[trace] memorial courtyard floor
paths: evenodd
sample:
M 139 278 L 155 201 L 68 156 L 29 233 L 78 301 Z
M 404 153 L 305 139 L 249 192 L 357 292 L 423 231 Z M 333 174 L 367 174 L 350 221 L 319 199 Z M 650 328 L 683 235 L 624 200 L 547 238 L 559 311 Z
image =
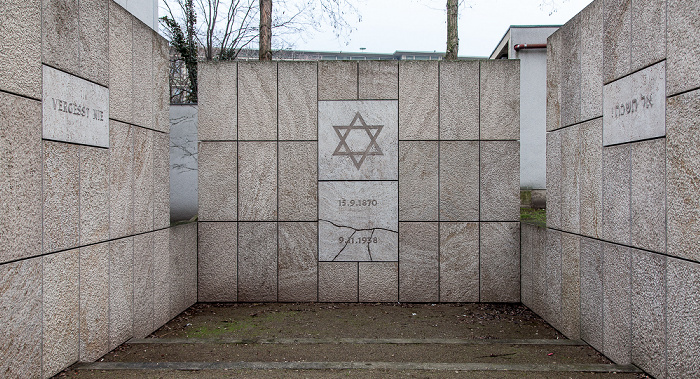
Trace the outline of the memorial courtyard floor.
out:
M 633 366 L 615 365 L 582 341 L 567 339 L 523 305 L 485 304 L 400 304 L 290 303 L 239 304 L 196 304 L 145 339 L 132 339 L 92 364 L 76 364 L 56 377 L 65 378 L 318 378 L 324 377 L 423 378 L 647 378 Z

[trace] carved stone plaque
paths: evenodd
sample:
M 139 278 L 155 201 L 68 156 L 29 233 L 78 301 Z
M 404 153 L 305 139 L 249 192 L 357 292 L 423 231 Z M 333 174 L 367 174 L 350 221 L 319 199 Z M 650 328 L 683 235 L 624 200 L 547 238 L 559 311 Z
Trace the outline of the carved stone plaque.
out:
M 398 261 L 398 182 L 392 181 L 371 182 L 367 181 L 332 181 L 334 182 L 319 182 L 319 261 Z
M 666 135 L 665 118 L 665 81 L 666 63 L 662 62 L 652 66 L 604 86 L 603 93 L 603 145 L 605 146 L 647 139 L 659 137 Z
M 43 65 L 42 122 L 43 138 L 53 140 L 100 147 L 109 147 L 109 92 L 107 88 L 53 68 Z
M 398 180 L 398 101 L 319 101 L 318 128 L 319 180 Z

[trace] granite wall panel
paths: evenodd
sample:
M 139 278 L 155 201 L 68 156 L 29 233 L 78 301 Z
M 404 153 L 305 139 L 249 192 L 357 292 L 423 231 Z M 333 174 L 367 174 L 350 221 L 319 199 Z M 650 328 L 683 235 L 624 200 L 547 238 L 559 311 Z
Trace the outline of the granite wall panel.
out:
M 85 362 L 95 361 L 109 351 L 108 325 L 109 319 L 109 243 L 105 242 L 80 248 L 80 272 L 79 276 L 80 288 L 80 320 L 80 349 L 79 360 Z
M 313 140 L 317 138 L 316 123 L 317 119 L 318 71 L 316 62 L 278 62 L 279 128 L 279 140 Z
M 394 61 L 364 61 L 359 63 L 359 89 L 358 98 L 375 100 L 380 99 L 398 99 L 398 62 Z
M 480 223 L 480 302 L 520 302 L 520 261 L 519 252 L 520 232 L 519 223 L 515 222 Z
M 469 223 L 443 222 L 440 225 L 440 247 L 439 251 L 440 277 L 440 302 L 479 302 L 479 223 L 473 222 Z
M 236 221 L 238 208 L 237 201 L 238 183 L 237 160 L 229 158 L 237 156 L 237 142 L 200 142 L 198 158 L 198 216 L 200 221 Z
M 437 62 L 401 61 L 399 65 L 399 140 L 437 140 L 439 136 L 439 66 Z
M 277 248 L 278 244 L 277 237 L 277 224 L 273 222 L 241 222 L 238 226 L 238 301 L 246 302 L 277 301 L 278 297 L 278 291 L 277 287 L 278 275 Z
M 276 140 L 278 127 L 277 122 L 277 62 L 247 62 L 238 64 L 239 74 L 238 78 L 239 92 L 246 95 L 239 97 L 238 108 L 238 140 Z
M 318 300 L 322 302 L 358 302 L 358 263 L 354 262 L 319 262 L 318 267 Z
M 197 134 L 200 141 L 223 140 L 238 140 L 238 79 L 238 67 L 237 62 L 206 62 L 198 65 L 198 98 L 199 105 Z
M 401 265 L 399 273 L 399 302 L 439 302 L 439 259 L 438 255 L 439 237 L 438 223 L 418 222 L 414 223 L 399 223 L 399 253 Z
M 36 41 L 41 41 L 42 33 L 41 0 L 28 0 L 24 1 L 4 2 L 0 3 L 0 23 L 4 37 L 0 43 L 0 51 L 2 51 L 2 59 L 0 59 L 0 89 L 36 99 L 40 99 L 42 90 L 42 44 Z
M 278 227 L 279 242 L 278 253 L 278 289 L 279 293 L 278 300 L 285 302 L 310 302 L 318 300 L 318 267 L 317 262 L 318 226 L 316 222 L 279 222 Z
M 198 226 L 198 266 L 197 285 L 199 302 L 237 302 L 237 222 L 200 222 Z
M 322 61 L 318 63 L 318 100 L 353 100 L 358 98 L 358 67 L 357 62 L 344 61 L 326 62 Z
M 440 139 L 447 140 L 479 140 L 479 108 L 480 104 L 479 89 L 479 61 L 469 62 L 440 62 Z
M 44 253 L 76 247 L 79 245 L 80 208 L 79 201 L 80 190 L 79 185 L 80 146 L 76 145 L 49 141 L 44 141 L 43 205 Z

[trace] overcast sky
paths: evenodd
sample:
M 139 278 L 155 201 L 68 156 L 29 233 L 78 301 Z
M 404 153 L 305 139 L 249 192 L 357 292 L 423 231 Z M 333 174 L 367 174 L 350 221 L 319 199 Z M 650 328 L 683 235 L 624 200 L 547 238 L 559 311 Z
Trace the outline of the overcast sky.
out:
M 445 51 L 446 41 L 446 19 L 444 7 L 447 0 L 361 0 L 358 5 L 362 21 L 358 23 L 353 23 L 356 29 L 351 33 L 348 40 L 337 40 L 331 32 L 314 33 L 304 41 L 296 41 L 295 49 L 304 50 L 337 51 L 360 51 L 360 48 L 366 48 L 365 52 L 392 53 L 397 50 L 424 51 Z M 489 56 L 503 36 L 510 25 L 560 25 L 565 23 L 589 4 L 592 0 L 544 0 L 549 3 L 555 2 L 557 11 L 550 15 L 551 6 L 541 7 L 543 0 L 466 0 L 468 6 L 460 7 L 459 32 L 459 56 Z

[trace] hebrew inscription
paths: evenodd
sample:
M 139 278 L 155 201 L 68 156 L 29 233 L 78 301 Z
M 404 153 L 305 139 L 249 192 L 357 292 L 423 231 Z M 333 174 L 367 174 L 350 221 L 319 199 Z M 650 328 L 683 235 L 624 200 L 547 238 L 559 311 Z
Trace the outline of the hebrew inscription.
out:
M 378 101 L 319 101 L 318 124 L 319 180 L 398 180 L 398 101 Z
M 335 181 L 319 183 L 319 261 L 398 261 L 398 183 L 394 181 L 371 182 L 367 181 Z
M 605 146 L 659 137 L 666 135 L 665 120 L 665 73 L 666 69 L 665 62 L 662 62 L 604 86 L 603 142 Z
M 109 89 L 48 66 L 43 66 L 42 120 L 43 138 L 53 140 L 100 147 L 109 147 Z

